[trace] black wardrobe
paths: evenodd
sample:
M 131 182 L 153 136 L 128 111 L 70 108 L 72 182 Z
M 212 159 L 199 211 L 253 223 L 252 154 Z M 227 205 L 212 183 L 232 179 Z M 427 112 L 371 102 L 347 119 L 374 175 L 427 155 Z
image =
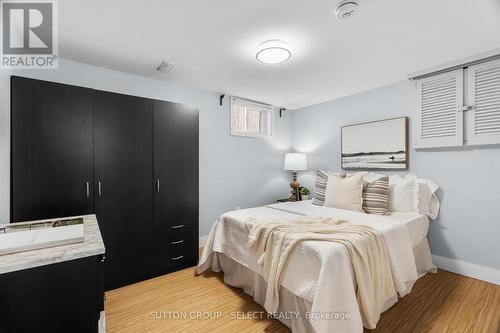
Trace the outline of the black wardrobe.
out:
M 11 221 L 15 222 L 96 213 L 106 249 L 105 274 L 105 286 L 107 290 L 196 264 L 198 253 L 198 112 L 196 108 L 179 104 L 12 76 L 11 84 Z

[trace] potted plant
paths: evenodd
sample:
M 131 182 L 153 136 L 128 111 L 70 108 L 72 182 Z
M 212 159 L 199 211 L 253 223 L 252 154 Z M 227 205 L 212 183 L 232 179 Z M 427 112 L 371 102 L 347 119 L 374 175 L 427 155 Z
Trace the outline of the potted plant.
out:
M 299 192 L 300 192 L 301 200 L 309 200 L 310 191 L 307 187 L 303 186 L 301 186 Z

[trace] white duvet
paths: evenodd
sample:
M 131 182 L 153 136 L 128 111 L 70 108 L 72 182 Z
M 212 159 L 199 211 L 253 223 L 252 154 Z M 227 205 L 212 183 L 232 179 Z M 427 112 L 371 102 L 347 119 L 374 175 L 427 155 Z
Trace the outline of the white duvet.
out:
M 252 217 L 257 219 L 292 218 L 299 215 L 336 218 L 370 226 L 381 232 L 387 247 L 395 288 L 400 296 L 407 295 L 417 278 L 417 272 L 408 231 L 404 224 L 388 218 L 326 207 L 313 205 L 309 202 L 300 202 L 296 203 L 285 203 L 228 212 L 220 217 L 211 230 L 197 269 L 198 274 L 210 268 L 214 271 L 221 271 L 216 253 L 222 253 L 244 266 L 261 275 L 261 266 L 257 263 L 258 257 L 247 246 L 249 232 L 245 223 L 246 219 Z M 281 286 L 294 294 L 312 303 L 310 323 L 317 333 L 328 332 L 363 332 L 363 327 L 357 302 L 352 269 L 348 252 L 344 246 L 336 243 L 317 241 L 303 241 L 295 248 L 289 257 L 282 281 Z M 387 299 L 386 308 L 394 304 L 398 299 Z M 344 318 L 344 314 L 348 314 L 349 319 L 333 319 L 339 317 L 334 314 L 339 314 Z

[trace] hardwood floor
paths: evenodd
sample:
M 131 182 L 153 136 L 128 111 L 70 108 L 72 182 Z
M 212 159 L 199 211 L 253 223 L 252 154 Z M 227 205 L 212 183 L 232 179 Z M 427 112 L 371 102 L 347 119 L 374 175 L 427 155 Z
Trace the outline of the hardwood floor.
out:
M 399 301 L 394 307 L 383 313 L 376 329 L 368 332 L 378 333 L 387 332 L 447 332 L 451 333 L 468 332 L 500 333 L 500 286 L 488 283 L 445 271 L 440 271 L 436 274 L 428 274 L 417 281 L 411 293 Z
M 201 276 L 194 276 L 194 267 L 184 270 L 111 291 L 106 293 L 107 300 L 105 304 L 107 332 L 181 332 L 185 333 L 206 332 L 264 332 L 268 333 L 281 332 L 291 332 L 277 320 L 268 319 L 263 309 L 241 290 L 224 285 L 222 274 L 211 273 Z M 500 333 L 500 286 L 491 284 L 444 271 L 440 271 L 436 274 L 429 274 L 417 281 L 412 292 L 383 314 L 376 330 L 366 330 L 367 333 L 396 332 L 414 333 L 431 332 L 471 332 Z M 205 319 L 197 318 L 207 311 L 211 318 Z

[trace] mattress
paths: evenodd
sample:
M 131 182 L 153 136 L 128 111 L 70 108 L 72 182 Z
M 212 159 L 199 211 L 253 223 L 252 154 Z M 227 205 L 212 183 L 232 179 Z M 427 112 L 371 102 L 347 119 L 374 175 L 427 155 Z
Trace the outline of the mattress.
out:
M 384 217 L 397 221 L 403 224 L 407 227 L 412 247 L 416 247 L 420 243 L 427 237 L 429 226 L 429 218 L 425 215 L 414 213 L 393 212 L 392 214 Z

